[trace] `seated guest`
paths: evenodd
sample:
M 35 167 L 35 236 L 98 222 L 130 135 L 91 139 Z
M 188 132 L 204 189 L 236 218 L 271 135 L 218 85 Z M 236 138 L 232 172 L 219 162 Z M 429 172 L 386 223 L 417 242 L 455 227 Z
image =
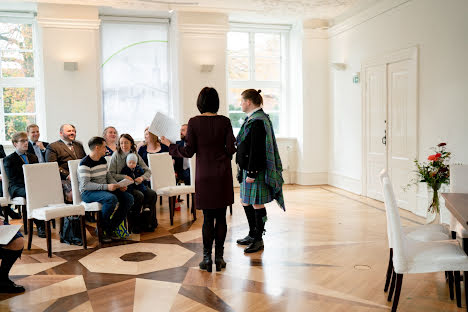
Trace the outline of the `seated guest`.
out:
M 74 126 L 70 124 L 65 124 L 60 127 L 60 140 L 59 140 L 48 145 L 46 151 L 46 162 L 56 162 L 58 163 L 64 194 L 65 201 L 68 203 L 72 203 L 72 194 L 70 178 L 69 174 L 68 161 L 71 160 L 81 159 L 86 156 L 84 149 L 81 143 L 75 140 L 76 136 L 76 130 Z
M 94 137 L 89 140 L 88 145 L 90 149 L 90 154 L 81 160 L 78 170 L 79 189 L 81 194 L 82 200 L 87 203 L 98 202 L 102 204 L 102 226 L 104 234 L 102 241 L 107 243 L 114 239 L 121 239 L 113 232 L 122 222 L 126 217 L 128 211 L 133 204 L 133 196 L 126 191 L 127 187 L 120 187 L 107 169 L 107 162 L 104 157 L 106 152 L 106 141 L 101 137 Z
M 115 180 L 119 181 L 123 179 L 128 179 L 137 183 L 141 183 L 145 180 L 149 180 L 151 175 L 151 171 L 140 156 L 136 152 L 136 148 L 133 138 L 128 134 L 121 134 L 119 141 L 119 145 L 116 152 L 113 155 L 110 162 L 109 169 Z M 149 188 L 144 189 L 146 190 L 132 189 L 132 194 L 134 198 L 134 204 L 128 215 L 131 231 L 135 233 L 142 229 L 146 231 L 153 231 L 157 226 L 156 211 L 155 207 L 157 198 L 156 192 Z M 137 157 L 137 164 L 144 172 L 141 176 L 134 178 L 128 175 L 121 173 L 127 162 L 127 157 L 131 152 Z M 150 210 L 149 220 L 142 220 L 141 212 L 146 210 Z
M 4 158 L 4 164 L 5 172 L 9 180 L 9 192 L 11 197 L 26 197 L 25 185 L 23 171 L 23 164 L 31 164 L 38 163 L 38 159 L 34 154 L 28 153 L 28 138 L 26 132 L 18 132 L 12 135 L 12 142 L 16 150 L 16 151 Z M 38 235 L 40 237 L 45 238 L 45 225 L 44 221 L 38 220 L 34 220 L 37 227 Z
M 9 207 L 6 211 L 9 217 L 10 217 L 13 219 L 19 219 L 21 218 L 19 214 L 15 212 L 10 208 Z M 3 145 L 0 144 L 0 158 L 5 158 L 6 156 Z M 3 193 L 2 178 L 0 174 L 0 176 L 0 197 L 4 197 Z M 0 212 L 3 213 L 3 210 L 2 212 L 0 208 Z
M 28 152 L 37 156 L 39 162 L 41 163 L 46 162 L 45 158 L 45 154 L 46 148 L 48 145 L 48 143 L 39 141 L 40 134 L 39 127 L 39 126 L 35 124 L 31 124 L 27 126 L 27 132 L 29 140 L 28 147 Z
M 118 133 L 117 131 L 114 127 L 110 126 L 104 129 L 103 133 L 103 137 L 106 141 L 106 155 L 104 156 L 112 156 L 112 154 L 116 151 L 118 138 Z
M 0 245 L 0 259 L 2 259 L 0 267 L 0 293 L 20 293 L 25 291 L 24 287 L 15 283 L 9 279 L 9 273 L 13 265 L 19 257 L 21 257 L 24 245 L 24 240 L 22 234 L 19 232 L 17 232 L 7 245 Z M 1 217 L 0 219 L 0 226 L 7 225 Z
M 190 160 L 187 158 L 182 158 L 173 156 L 174 162 L 174 168 L 175 172 L 177 175 L 177 179 L 183 181 L 185 185 L 190 185 Z M 186 143 L 185 141 L 185 137 L 187 132 L 187 124 L 185 124 L 181 126 L 180 134 L 181 136 L 181 140 L 176 142 L 177 145 L 184 147 Z
M 144 141 L 143 145 L 139 147 L 138 152 L 138 153 L 142 158 L 146 165 L 148 165 L 148 154 L 153 154 L 160 153 L 169 152 L 169 150 L 167 146 L 160 144 L 159 139 L 157 136 L 152 133 L 149 132 L 149 128 L 148 126 L 145 130 L 144 135 Z

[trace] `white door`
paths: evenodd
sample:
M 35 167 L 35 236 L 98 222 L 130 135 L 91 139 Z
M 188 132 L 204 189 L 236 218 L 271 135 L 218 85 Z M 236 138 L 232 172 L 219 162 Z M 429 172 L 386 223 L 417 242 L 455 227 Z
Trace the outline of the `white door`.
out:
M 366 176 L 367 190 L 367 196 L 379 200 L 383 200 L 382 192 L 379 180 L 379 174 L 382 169 L 387 168 L 385 139 L 386 123 L 387 98 L 386 65 L 377 65 L 365 69 L 365 79 L 366 89 L 365 93 L 366 101 L 366 129 L 367 133 L 366 140 L 366 162 L 367 172 Z
M 416 193 L 413 188 L 406 191 L 402 188 L 409 183 L 414 169 L 414 160 L 417 156 L 417 48 L 411 48 L 380 57 L 374 58 L 368 62 L 363 64 L 363 69 L 365 77 L 364 94 L 364 125 L 363 195 L 379 200 L 383 200 L 379 178 L 379 174 L 382 169 L 387 169 L 393 184 L 398 206 L 411 211 L 416 211 Z
M 414 60 L 405 60 L 398 62 L 388 64 L 387 69 L 388 93 L 388 125 L 387 129 L 388 155 L 388 163 L 389 173 L 393 184 L 398 206 L 408 210 L 416 210 L 416 195 L 413 187 L 405 191 L 402 188 L 409 183 L 410 178 L 410 174 L 414 169 L 414 160 L 417 154 L 417 116 L 416 77 Z

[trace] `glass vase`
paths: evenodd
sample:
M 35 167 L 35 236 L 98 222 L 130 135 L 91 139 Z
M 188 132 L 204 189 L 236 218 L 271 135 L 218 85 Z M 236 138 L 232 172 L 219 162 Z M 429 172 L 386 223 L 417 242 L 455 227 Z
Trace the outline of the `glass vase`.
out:
M 428 185 L 427 187 L 428 201 L 428 209 L 427 213 L 426 224 L 439 224 L 440 222 L 440 192 L 441 184 L 437 184 L 432 186 Z

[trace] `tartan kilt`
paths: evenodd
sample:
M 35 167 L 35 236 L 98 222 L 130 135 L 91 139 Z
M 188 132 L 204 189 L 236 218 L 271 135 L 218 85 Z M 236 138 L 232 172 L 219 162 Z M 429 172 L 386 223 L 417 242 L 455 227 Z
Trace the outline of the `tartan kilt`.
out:
M 263 171 L 258 173 L 254 183 L 246 183 L 245 180 L 247 176 L 247 171 L 243 169 L 242 175 L 243 179 L 241 180 L 243 181 L 240 185 L 240 196 L 242 203 L 249 204 L 263 204 L 268 203 L 274 200 L 273 194 L 270 187 L 265 183 L 265 172 Z

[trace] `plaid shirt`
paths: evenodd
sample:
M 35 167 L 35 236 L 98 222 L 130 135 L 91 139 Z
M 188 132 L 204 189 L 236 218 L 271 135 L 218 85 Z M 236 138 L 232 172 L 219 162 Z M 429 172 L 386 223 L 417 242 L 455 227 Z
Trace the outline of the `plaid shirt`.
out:
M 271 121 L 268 115 L 264 113 L 263 109 L 260 109 L 252 114 L 242 125 L 237 138 L 237 145 L 244 141 L 248 134 L 253 121 L 258 120 L 262 120 L 264 124 L 266 133 L 266 140 L 265 144 L 266 150 L 266 159 L 265 182 L 272 190 L 274 198 L 282 209 L 285 210 L 284 197 L 283 198 L 282 186 L 284 182 L 282 175 L 282 165 Z

